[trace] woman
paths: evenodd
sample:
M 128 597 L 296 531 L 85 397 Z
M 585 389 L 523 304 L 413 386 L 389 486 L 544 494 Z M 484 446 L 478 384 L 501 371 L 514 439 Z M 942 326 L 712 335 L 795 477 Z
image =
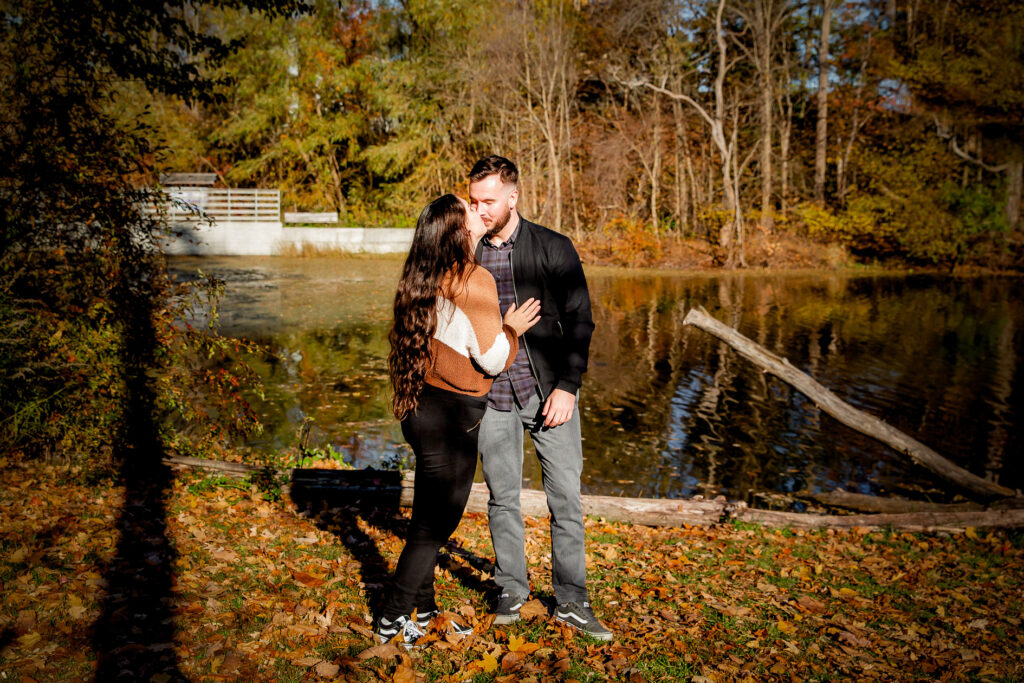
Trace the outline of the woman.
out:
M 449 193 L 433 201 L 421 212 L 396 295 L 388 365 L 394 393 L 393 408 L 416 458 L 414 501 L 408 536 L 374 633 L 382 643 L 399 636 L 406 647 L 418 640 L 437 612 L 432 581 L 438 552 L 458 526 L 468 498 L 476 468 L 478 430 L 493 377 L 514 362 L 520 336 L 539 320 L 539 302 L 531 298 L 518 309 L 512 305 L 502 321 L 495 282 L 489 272 L 475 263 L 474 250 L 486 231 L 481 218 L 461 199 Z M 468 635 L 472 630 L 453 624 L 456 633 Z

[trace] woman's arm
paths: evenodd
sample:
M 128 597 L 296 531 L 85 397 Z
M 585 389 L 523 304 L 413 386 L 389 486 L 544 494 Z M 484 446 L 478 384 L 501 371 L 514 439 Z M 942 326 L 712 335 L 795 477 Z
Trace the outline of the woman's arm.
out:
M 484 268 L 476 268 L 470 277 L 465 292 L 465 304 L 463 305 L 473 329 L 473 333 L 470 337 L 468 351 L 475 362 L 489 375 L 496 375 L 508 368 L 514 362 L 518 349 L 518 337 L 535 324 L 539 317 L 539 302 L 530 300 L 517 309 L 513 304 L 502 321 L 496 285 L 493 278 Z

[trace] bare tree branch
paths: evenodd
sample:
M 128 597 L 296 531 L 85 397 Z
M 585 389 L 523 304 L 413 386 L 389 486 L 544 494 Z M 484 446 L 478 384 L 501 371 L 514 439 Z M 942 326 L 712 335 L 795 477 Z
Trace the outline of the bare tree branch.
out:
M 941 138 L 949 141 L 951 150 L 959 157 L 969 162 L 977 165 L 988 171 L 995 173 L 999 173 L 1004 172 L 1009 169 L 1009 163 L 996 166 L 987 164 L 981 160 L 973 157 L 960 148 L 955 135 L 952 132 L 949 125 L 942 123 L 937 115 L 933 114 L 932 117 L 936 127 L 937 135 Z

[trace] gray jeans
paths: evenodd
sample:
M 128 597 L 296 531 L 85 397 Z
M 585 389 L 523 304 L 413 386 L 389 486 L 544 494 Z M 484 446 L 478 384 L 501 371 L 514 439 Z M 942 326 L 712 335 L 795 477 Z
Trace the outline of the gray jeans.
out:
M 495 581 L 504 593 L 528 597 L 530 593 L 525 554 L 524 527 L 520 507 L 523 462 L 524 430 L 530 432 L 542 469 L 542 481 L 551 515 L 552 583 L 558 603 L 587 600 L 584 538 L 581 497 L 582 449 L 578 402 L 569 421 L 554 428 L 543 428 L 542 404 L 535 394 L 523 407 L 516 405 L 508 412 L 487 408 L 481 424 L 479 442 L 484 476 L 490 491 L 488 508 L 490 532 L 496 556 Z

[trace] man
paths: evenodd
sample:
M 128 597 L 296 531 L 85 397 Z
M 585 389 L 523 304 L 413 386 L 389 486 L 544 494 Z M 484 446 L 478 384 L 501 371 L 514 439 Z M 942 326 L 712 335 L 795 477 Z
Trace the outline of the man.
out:
M 594 616 L 587 598 L 581 494 L 582 450 L 578 393 L 587 364 L 593 325 L 589 294 L 580 259 L 569 238 L 522 218 L 517 212 L 518 172 L 511 160 L 492 155 L 477 162 L 469 174 L 470 207 L 480 215 L 488 232 L 476 251 L 479 261 L 495 277 L 503 315 L 510 305 L 535 298 L 541 302 L 540 321 L 523 336 L 514 365 L 497 377 L 488 396 L 488 405 L 480 427 L 479 442 L 485 480 L 490 490 L 489 523 L 496 559 L 495 580 L 501 590 L 495 624 L 514 623 L 530 593 L 525 556 L 524 528 L 520 508 L 524 431 L 529 431 L 541 463 L 543 484 L 551 514 L 552 582 L 557 602 L 555 618 L 599 640 L 612 640 L 612 633 Z

